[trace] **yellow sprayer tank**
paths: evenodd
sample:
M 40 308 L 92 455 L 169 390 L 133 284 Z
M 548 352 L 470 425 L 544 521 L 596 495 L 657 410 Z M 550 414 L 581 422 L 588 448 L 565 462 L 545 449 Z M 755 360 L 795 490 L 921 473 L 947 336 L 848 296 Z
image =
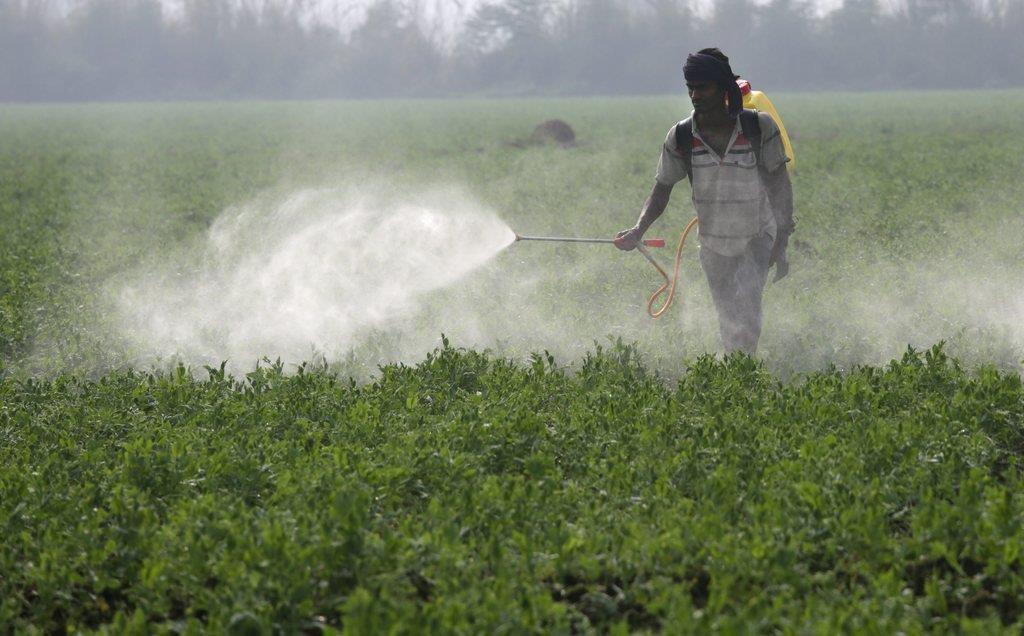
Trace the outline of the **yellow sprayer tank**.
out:
M 796 162 L 790 139 L 783 121 L 768 96 L 762 92 L 753 90 L 746 80 L 738 79 L 737 83 L 743 96 L 743 108 L 754 109 L 761 112 L 769 113 L 780 129 L 785 151 L 790 160 L 786 167 L 792 170 L 795 166 Z

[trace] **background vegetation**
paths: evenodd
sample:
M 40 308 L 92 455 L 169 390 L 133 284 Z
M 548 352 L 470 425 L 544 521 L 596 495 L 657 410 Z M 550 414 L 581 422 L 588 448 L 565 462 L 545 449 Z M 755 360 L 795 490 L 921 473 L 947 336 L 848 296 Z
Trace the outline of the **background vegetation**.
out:
M 301 0 L 185 0 L 174 13 L 161 0 L 78 0 L 69 4 L 34 0 L 0 0 L 0 101 L 57 101 L 241 98 L 293 98 L 556 94 L 561 95 L 663 94 L 681 90 L 680 67 L 687 52 L 717 44 L 734 59 L 734 68 L 760 88 L 798 90 L 993 88 L 1024 86 L 1024 5 L 1016 0 L 906 0 L 884 4 L 878 0 L 844 0 L 839 8 L 823 15 L 802 0 L 718 0 L 709 12 L 691 0 L 649 0 L 641 3 L 618 0 L 508 0 L 483 2 L 461 11 L 456 4 L 413 0 L 371 0 L 364 15 L 352 11 L 359 3 L 341 3 L 344 15 L 314 13 L 315 4 Z M 455 19 L 455 26 L 437 21 L 437 6 Z
M 208 232 L 228 208 L 309 188 L 338 187 L 415 203 L 436 186 L 454 186 L 521 233 L 610 236 L 633 223 L 653 178 L 660 147 L 669 126 L 690 111 L 686 98 L 600 99 L 56 106 L 9 106 L 0 110 L 0 256 L 5 285 L 0 295 L 2 363 L 9 373 L 95 372 L 149 363 L 172 354 L 155 342 L 137 341 L 117 310 L 118 293 L 151 270 L 173 279 L 201 269 L 209 254 Z M 908 343 L 924 349 L 941 340 L 967 365 L 990 364 L 1017 370 L 1024 355 L 1021 234 L 1022 155 L 1006 137 L 1024 129 L 1024 95 L 1018 91 L 975 93 L 774 95 L 795 139 L 799 165 L 794 175 L 799 229 L 791 249 L 793 274 L 766 294 L 766 324 L 760 352 L 772 371 L 783 376 L 833 365 L 879 364 L 901 355 Z M 420 360 L 444 332 L 462 346 L 490 347 L 515 357 L 546 349 L 565 361 L 577 359 L 609 335 L 637 342 L 652 368 L 677 377 L 690 359 L 718 348 L 717 323 L 692 244 L 683 263 L 683 291 L 669 316 L 655 323 L 642 310 L 658 278 L 641 257 L 609 248 L 517 244 L 456 285 L 423 299 L 422 307 L 343 341 L 311 342 L 303 355 L 266 349 L 229 362 L 247 372 L 262 354 L 294 363 L 318 350 L 360 379 L 373 374 L 379 362 Z M 558 116 L 577 128 L 578 146 L 522 145 L 535 124 Z M 667 213 L 650 233 L 674 239 L 692 215 L 688 186 L 680 183 Z M 223 353 L 186 362 L 219 366 Z M 324 240 L 352 241 L 344 234 Z

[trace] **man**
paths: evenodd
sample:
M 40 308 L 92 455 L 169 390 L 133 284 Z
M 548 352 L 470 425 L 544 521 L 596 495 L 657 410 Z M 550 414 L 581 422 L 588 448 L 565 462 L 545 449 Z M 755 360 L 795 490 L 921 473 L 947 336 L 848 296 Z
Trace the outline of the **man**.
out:
M 765 113 L 750 113 L 743 118 L 760 129 L 760 150 L 758 154 L 741 126 L 742 97 L 727 57 L 715 47 L 689 55 L 683 70 L 693 110 L 691 118 L 672 127 L 665 140 L 654 185 L 635 226 L 616 235 L 616 245 L 622 250 L 633 250 L 649 227 L 665 211 L 674 184 L 690 176 L 693 203 L 699 219 L 700 258 L 719 318 L 721 336 L 725 352 L 742 351 L 753 355 L 757 348 L 762 323 L 762 296 L 770 266 L 776 265 L 776 281 L 788 274 L 786 251 L 789 236 L 794 231 L 792 189 L 785 165 L 788 161 L 777 124 Z M 677 147 L 679 138 L 692 144 L 690 149 Z M 692 139 L 684 133 L 692 128 Z

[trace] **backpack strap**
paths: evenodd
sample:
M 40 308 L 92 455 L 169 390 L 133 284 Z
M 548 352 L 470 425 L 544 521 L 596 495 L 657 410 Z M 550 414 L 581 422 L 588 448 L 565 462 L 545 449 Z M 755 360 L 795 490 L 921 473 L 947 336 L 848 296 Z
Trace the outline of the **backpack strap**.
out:
M 743 109 L 739 115 L 741 130 L 750 143 L 758 165 L 760 165 L 762 142 L 761 129 L 757 111 L 750 109 Z
M 675 140 L 677 148 L 683 159 L 688 179 L 692 185 L 692 158 L 691 160 L 693 135 L 692 130 L 692 121 L 690 117 L 678 123 L 675 127 Z

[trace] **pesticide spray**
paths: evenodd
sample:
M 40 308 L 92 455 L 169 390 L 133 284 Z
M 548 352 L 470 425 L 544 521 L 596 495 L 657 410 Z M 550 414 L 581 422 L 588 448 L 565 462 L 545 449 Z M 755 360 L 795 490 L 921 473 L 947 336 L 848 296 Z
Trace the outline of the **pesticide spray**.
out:
M 718 321 L 704 284 L 688 289 L 686 310 L 675 320 L 650 321 L 638 296 L 622 297 L 616 289 L 642 289 L 649 277 L 635 255 L 612 250 L 613 239 L 518 235 L 494 212 L 458 188 L 384 196 L 372 188 L 324 188 L 271 196 L 225 210 L 198 244 L 183 252 L 154 254 L 150 265 L 111 282 L 117 346 L 128 345 L 127 364 L 159 364 L 179 360 L 194 366 L 228 361 L 232 372 L 248 372 L 263 357 L 291 363 L 320 359 L 355 366 L 358 377 L 372 377 L 379 363 L 419 361 L 447 335 L 462 346 L 487 348 L 514 357 L 545 350 L 570 363 L 615 335 L 637 342 L 654 368 L 677 374 L 692 357 L 716 349 Z M 921 270 L 895 266 L 858 271 L 857 285 L 846 284 L 845 272 L 803 255 L 800 286 L 784 286 L 767 299 L 771 326 L 761 353 L 775 369 L 798 371 L 825 366 L 885 362 L 911 343 L 918 347 L 953 338 L 954 352 L 1013 366 L 1019 359 L 1022 303 L 1018 288 L 1006 284 L 1017 271 L 1006 266 L 986 282 L 949 259 Z M 647 304 L 648 314 L 663 314 L 679 277 L 679 248 L 673 277 L 649 253 L 665 283 Z M 598 250 L 571 249 L 555 257 L 546 249 L 527 249 L 529 245 L 598 245 Z M 616 281 L 608 288 L 605 256 L 622 262 Z M 951 287 L 963 290 L 962 298 L 945 294 Z M 807 303 L 807 288 L 815 290 L 816 302 Z M 895 296 L 891 281 L 906 281 Z M 660 245 L 650 240 L 641 254 Z M 997 272 L 992 264 L 978 271 Z
M 264 356 L 294 361 L 309 359 L 317 348 L 336 354 L 370 331 L 414 318 L 425 295 L 450 285 L 487 262 L 514 241 L 515 235 L 498 217 L 458 191 L 418 192 L 414 203 L 369 197 L 341 189 L 304 190 L 278 200 L 272 197 L 226 211 L 212 226 L 205 240 L 186 261 L 170 272 L 158 269 L 136 279 L 120 291 L 117 301 L 122 323 L 139 348 L 156 358 L 183 357 L 192 362 L 213 362 L 226 359 L 247 368 Z
M 483 268 L 508 246 L 522 241 L 612 245 L 614 239 L 531 236 L 517 235 L 493 212 L 455 188 L 417 193 L 402 200 L 341 189 L 310 189 L 278 197 L 269 195 L 245 205 L 229 208 L 212 224 L 204 242 L 169 269 L 163 264 L 129 282 L 118 291 L 116 302 L 122 332 L 128 334 L 143 361 L 181 359 L 191 363 L 214 364 L 227 359 L 236 370 L 249 368 L 262 358 L 302 361 L 321 356 L 334 359 L 377 333 L 408 335 L 412 330 L 427 331 L 430 327 L 412 327 L 431 299 Z M 495 311 L 486 298 L 512 297 L 511 289 L 530 283 L 500 277 L 499 287 L 480 285 L 463 293 L 472 298 L 439 306 L 432 337 L 453 329 L 487 345 L 497 338 L 493 328 L 485 334 L 476 325 L 494 322 L 473 315 Z M 647 249 L 666 245 L 663 239 L 647 239 L 637 248 L 666 280 L 648 305 L 652 315 L 662 315 L 671 302 L 675 283 Z M 539 310 L 518 308 L 509 316 L 507 333 L 525 326 L 553 322 Z M 657 313 L 650 307 L 666 289 L 670 295 Z M 418 351 L 409 346 L 411 359 L 430 349 L 425 342 Z M 394 343 L 387 344 L 387 358 L 395 353 Z

